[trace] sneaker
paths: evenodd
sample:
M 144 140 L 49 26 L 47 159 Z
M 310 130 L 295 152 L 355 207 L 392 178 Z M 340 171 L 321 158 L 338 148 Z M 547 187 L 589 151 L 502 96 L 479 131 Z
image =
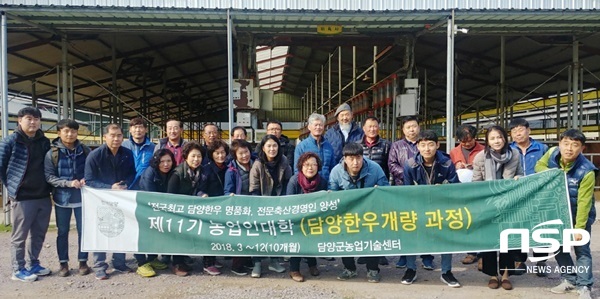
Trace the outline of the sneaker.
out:
M 429 259 L 423 259 L 422 262 L 423 263 L 422 266 L 425 270 L 434 270 L 434 267 L 433 260 Z
M 282 266 L 279 263 L 278 259 L 276 258 L 271 258 L 270 261 L 268 268 L 270 270 L 278 273 L 282 273 L 286 271 L 286 269 Z
M 107 280 L 109 277 L 105 270 L 103 269 L 95 271 L 95 278 L 98 280 Z
M 190 272 L 185 270 L 188 269 L 182 264 L 177 264 L 173 266 L 172 270 L 175 275 L 182 277 L 187 276 L 189 273 Z
M 184 256 L 183 260 L 186 265 L 190 265 L 190 266 L 194 264 L 195 262 L 193 258 L 189 256 Z
M 441 281 L 445 283 L 449 286 L 455 288 L 461 287 L 460 283 L 458 281 L 454 276 L 451 271 L 448 271 L 448 272 L 441 275 Z
M 221 273 L 219 269 L 214 266 L 205 266 L 203 270 L 204 270 L 204 272 L 208 274 L 213 276 L 220 275 Z
M 402 278 L 401 283 L 406 285 L 410 285 L 411 284 L 417 279 L 416 270 L 411 269 L 407 269 L 403 277 Z
M 215 261 L 214 263 L 214 267 L 218 268 L 219 269 L 223 268 L 223 263 L 222 265 L 219 261 Z
M 130 273 L 134 272 L 133 269 L 132 269 L 125 265 L 116 265 L 118 266 L 113 266 L 114 270 L 114 271 L 124 273 Z
M 30 273 L 27 269 L 23 268 L 23 269 L 13 273 L 11 279 L 17 281 L 28 282 L 32 282 L 36 280 L 37 280 L 37 275 L 35 274 Z
M 136 273 L 141 276 L 144 277 L 151 277 L 156 276 L 156 273 L 150 263 L 146 263 L 138 267 Z
M 379 265 L 385 266 L 389 265 L 389 262 L 386 257 L 379 257 L 379 260 L 378 261 Z
M 327 261 L 335 261 L 335 258 L 331 257 L 321 257 L 321 259 L 323 259 Z
M 244 267 L 239 267 L 241 268 L 232 268 L 231 271 L 234 274 L 240 276 L 244 276 L 248 274 Z
M 342 273 L 336 277 L 338 278 L 336 279 L 344 281 L 352 278 L 357 277 L 357 273 L 356 271 L 352 271 L 347 269 L 344 269 Z
M 51 270 L 48 269 L 43 267 L 39 264 L 34 264 L 29 270 L 30 273 L 39 276 L 44 276 L 48 275 L 52 273 Z
M 406 257 L 404 256 L 400 256 L 398 261 L 395 266 L 397 267 L 395 268 L 406 268 L 406 262 L 407 264 Z
M 541 261 L 536 263 L 536 268 L 537 266 L 538 270 L 536 274 L 539 277 L 545 277 L 549 274 L 545 271 L 541 270 L 544 269 L 547 267 L 547 263 L 545 261 Z
M 368 282 L 375 283 L 379 283 L 381 279 L 381 277 L 379 271 L 375 270 L 368 270 L 367 274 L 367 278 Z
M 319 270 L 317 267 L 318 266 L 310 266 L 309 269 L 309 273 L 313 276 L 318 276 L 320 275 L 320 271 Z
M 88 263 L 84 261 L 80 261 L 79 266 L 79 275 L 83 276 L 88 274 L 91 273 L 91 268 L 86 264 Z
M 155 259 L 149 262 L 149 263 L 152 268 L 156 270 L 164 270 L 168 268 L 168 265 L 162 262 L 157 259 Z
M 58 276 L 62 277 L 66 277 L 70 275 L 69 267 L 67 263 L 60 263 L 60 269 L 58 273 Z
M 251 277 L 254 278 L 260 278 L 261 276 L 262 267 L 261 262 L 256 262 L 252 270 Z
M 579 299 L 591 299 L 591 293 L 590 289 L 586 286 L 582 286 L 584 287 L 579 288 L 577 292 L 578 292 L 579 296 Z
M 357 264 L 366 264 L 366 261 L 364 257 L 359 257 L 356 261 Z
M 557 286 L 550 289 L 551 292 L 557 294 L 561 294 L 570 293 L 574 291 L 575 291 L 575 286 L 568 281 L 567 280 L 563 280 L 563 282 Z

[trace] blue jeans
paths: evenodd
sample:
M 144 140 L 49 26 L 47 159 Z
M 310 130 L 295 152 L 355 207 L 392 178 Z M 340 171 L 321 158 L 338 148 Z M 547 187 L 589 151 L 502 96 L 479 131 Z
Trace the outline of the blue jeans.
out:
M 576 258 L 575 265 L 572 259 L 571 254 L 563 252 L 563 248 L 562 246 L 555 258 L 559 266 L 571 266 L 584 267 L 588 267 L 586 271 L 579 271 L 576 273 L 561 273 L 561 277 L 575 286 L 580 287 L 586 286 L 591 289 L 594 282 L 592 268 L 592 259 L 590 247 L 591 241 L 586 244 L 581 246 L 573 246 Z M 591 235 L 591 224 L 595 221 L 591 219 L 587 222 L 585 230 Z
M 94 261 L 93 270 L 96 271 L 101 270 L 105 270 L 108 268 L 108 264 L 104 261 L 106 261 L 106 252 L 95 252 L 93 253 Z M 112 257 L 113 267 L 117 267 L 126 265 L 125 257 L 125 253 L 112 253 Z
M 78 261 L 88 261 L 88 252 L 81 252 L 81 244 L 82 222 L 81 218 L 82 216 L 82 207 L 74 208 L 67 208 L 56 206 L 55 207 L 56 222 L 58 231 L 56 240 L 58 257 L 60 263 L 65 263 L 69 261 L 68 249 L 69 245 L 68 238 L 70 228 L 71 216 L 73 213 L 75 217 L 78 237 Z
M 441 257 L 441 270 L 442 274 L 444 274 L 451 270 L 452 266 L 452 254 L 442 254 Z M 418 256 L 412 255 L 410 256 L 406 256 L 406 265 L 408 269 L 411 269 L 416 271 L 416 257 Z

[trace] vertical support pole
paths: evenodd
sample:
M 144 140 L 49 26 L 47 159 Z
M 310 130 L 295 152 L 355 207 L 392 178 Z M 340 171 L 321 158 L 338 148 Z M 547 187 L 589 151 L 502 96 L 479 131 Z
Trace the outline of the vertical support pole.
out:
M 56 77 L 57 75 L 57 80 L 56 84 L 57 88 L 56 93 L 57 91 L 56 99 L 57 103 L 57 123 L 59 119 L 61 114 L 61 73 L 60 69 L 62 68 L 58 64 L 56 69 L 57 71 Z
M 38 107 L 37 102 L 38 96 L 37 98 L 36 84 L 37 86 L 35 78 L 33 81 L 32 79 L 32 96 L 31 94 L 32 102 L 32 106 L 34 107 Z
M 233 112 L 234 114 L 233 107 L 233 56 L 232 52 L 233 42 L 232 38 L 233 36 L 232 31 L 233 29 L 231 17 L 231 12 L 229 8 L 227 11 L 227 46 L 228 68 L 228 123 L 230 131 L 233 127 Z M 229 141 L 231 145 L 232 138 L 231 134 L 229 134 Z
M 500 113 L 501 111 L 500 118 L 500 125 L 506 128 L 506 109 L 505 102 L 506 104 L 505 93 L 505 36 L 501 36 L 500 39 L 500 92 Z
M 339 46 L 338 51 L 338 103 L 336 106 L 336 107 L 342 104 L 342 48 L 343 47 Z
M 391 138 L 390 129 L 391 129 L 390 122 L 390 105 L 393 105 L 393 101 L 389 101 L 391 100 L 391 87 L 392 81 L 388 80 L 386 84 L 386 114 L 385 127 L 386 133 L 385 137 L 389 140 Z
M 583 68 L 580 64 L 579 85 L 579 130 L 583 132 L 583 128 L 584 122 L 583 124 L 584 112 L 584 88 L 583 83 L 584 85 L 583 76 Z
M 69 118 L 73 119 L 74 120 L 75 119 L 74 110 L 74 95 L 73 76 L 73 69 L 72 64 L 69 64 L 69 112 Z
M 379 47 L 375 46 L 373 48 L 373 84 L 377 83 L 378 78 L 377 73 L 377 54 L 378 48 Z
M 331 55 L 329 55 L 328 60 L 328 97 L 327 95 L 328 101 L 328 111 L 331 111 L 332 109 L 331 89 L 332 70 L 331 59 Z
M 453 90 L 454 82 L 454 16 L 454 10 L 452 10 L 452 15 L 448 17 L 447 28 L 447 65 L 446 100 L 446 152 L 449 153 L 454 146 L 453 127 L 453 109 L 454 94 Z
M 0 37 L 1 37 L 0 44 L 1 51 L 0 58 L 0 78 L 1 108 L 2 138 L 6 138 L 8 135 L 8 120 L 9 116 L 8 101 L 8 84 L 7 51 L 7 18 L 6 14 L 3 10 L 0 14 L 0 24 L 1 28 Z M 2 194 L 4 217 L 3 223 L 10 226 L 11 222 L 10 209 L 6 208 L 8 204 L 8 194 L 6 186 L 2 185 Z
M 424 90 L 423 88 L 424 94 L 423 92 L 424 108 L 423 117 L 425 125 L 425 129 L 428 129 L 428 79 L 427 70 L 425 67 L 424 72 L 424 83 L 423 81 Z
M 568 67 L 567 89 L 567 115 L 566 117 L 567 121 L 566 128 L 571 128 L 572 124 L 571 119 L 573 111 L 572 103 L 573 95 L 572 84 L 573 64 Z M 559 109 L 557 109 L 558 117 L 559 122 L 560 120 L 560 116 Z
M 318 96 L 318 76 L 319 75 L 315 74 L 314 88 L 314 92 L 315 106 L 317 108 L 321 107 L 321 112 L 319 113 L 323 114 L 323 106 L 321 105 L 319 105 Z
M 325 109 L 325 103 L 324 82 L 324 67 L 322 64 L 321 69 L 320 77 L 321 79 L 321 98 L 320 96 L 321 101 L 321 105 L 323 108 L 324 111 Z M 329 111 L 328 109 L 327 111 Z
M 353 46 L 352 49 L 352 96 L 353 98 L 356 94 L 356 46 Z
M 572 86 L 573 90 L 572 94 L 573 98 L 572 113 L 572 124 L 571 128 L 578 129 L 580 125 L 579 120 L 579 95 L 578 97 L 579 89 L 579 70 L 580 66 L 579 57 L 579 44 L 574 35 L 573 48 L 573 55 Z
M 109 106 L 110 114 L 110 122 L 115 123 L 117 122 L 116 118 L 117 112 L 118 101 L 116 97 L 117 95 L 117 69 L 116 46 L 116 35 L 113 34 L 113 41 L 111 46 L 112 64 L 112 91 L 111 89 L 112 94 L 109 98 L 109 103 L 113 103 Z
M 392 142 L 396 140 L 397 124 L 397 114 L 396 101 L 396 97 L 398 93 L 398 82 L 397 76 L 393 75 L 392 96 L 392 103 L 391 101 L 392 107 L 392 131 L 391 140 Z
M 63 36 L 61 40 L 61 44 L 62 56 L 61 60 L 62 68 L 62 119 L 67 119 L 69 110 L 68 109 L 68 94 L 69 90 L 68 83 L 68 66 L 67 59 L 68 53 L 66 36 Z

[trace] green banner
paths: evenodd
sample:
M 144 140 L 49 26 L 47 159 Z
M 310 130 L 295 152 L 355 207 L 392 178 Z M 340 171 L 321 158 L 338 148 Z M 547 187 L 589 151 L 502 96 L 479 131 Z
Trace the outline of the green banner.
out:
M 563 224 L 552 226 L 560 230 L 572 227 L 564 172 L 557 170 L 550 170 L 542 173 L 513 180 L 425 186 L 392 186 L 275 197 L 243 196 L 224 196 L 211 198 L 133 191 L 118 191 L 84 188 L 84 250 L 197 255 L 238 256 L 368 256 L 433 253 L 476 252 L 500 249 L 500 231 L 510 228 L 532 229 L 537 224 L 558 219 Z M 520 235 L 509 237 L 510 248 L 520 248 Z M 562 243 L 562 235 L 551 236 Z M 530 246 L 544 245 L 530 240 Z

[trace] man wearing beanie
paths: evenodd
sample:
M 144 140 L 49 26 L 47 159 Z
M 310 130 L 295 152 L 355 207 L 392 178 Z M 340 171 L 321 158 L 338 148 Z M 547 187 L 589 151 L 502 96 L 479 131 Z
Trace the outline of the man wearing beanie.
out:
M 364 134 L 363 130 L 357 123 L 353 121 L 353 116 L 351 108 L 349 104 L 343 102 L 337 109 L 335 113 L 338 123 L 328 129 L 325 135 L 325 139 L 330 142 L 334 150 L 334 159 L 335 163 L 339 163 L 342 158 L 342 150 L 345 145 L 350 142 L 359 143 L 362 141 Z

